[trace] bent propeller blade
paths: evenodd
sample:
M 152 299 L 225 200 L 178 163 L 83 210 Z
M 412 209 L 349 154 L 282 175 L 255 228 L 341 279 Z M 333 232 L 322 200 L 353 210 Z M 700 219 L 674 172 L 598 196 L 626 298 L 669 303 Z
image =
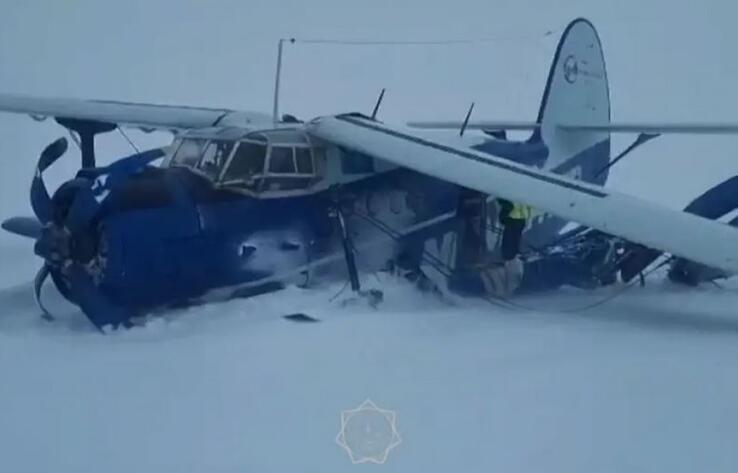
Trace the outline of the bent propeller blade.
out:
M 41 235 L 43 227 L 41 223 L 36 218 L 30 217 L 11 217 L 0 224 L 3 229 L 9 232 L 20 236 L 34 239 L 38 239 Z
M 65 153 L 68 147 L 67 139 L 62 137 L 47 146 L 42 152 L 40 156 L 30 190 L 30 199 L 32 208 L 39 221 L 45 224 L 51 221 L 53 213 L 51 199 L 42 178 L 42 173 Z
M 44 305 L 41 296 L 41 292 L 43 285 L 50 273 L 50 268 L 48 264 L 44 264 L 37 273 L 34 279 L 34 298 L 37 305 L 42 313 L 42 318 L 48 321 L 53 321 L 54 318 Z

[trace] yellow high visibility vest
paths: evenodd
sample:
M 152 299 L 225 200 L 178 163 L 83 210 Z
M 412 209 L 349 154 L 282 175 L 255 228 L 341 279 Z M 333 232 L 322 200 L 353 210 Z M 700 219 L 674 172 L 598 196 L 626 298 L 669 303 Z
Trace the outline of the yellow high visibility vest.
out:
M 513 203 L 513 207 L 509 215 L 510 218 L 514 219 L 523 220 L 527 220 L 531 218 L 532 213 L 532 209 L 528 205 L 516 203 Z

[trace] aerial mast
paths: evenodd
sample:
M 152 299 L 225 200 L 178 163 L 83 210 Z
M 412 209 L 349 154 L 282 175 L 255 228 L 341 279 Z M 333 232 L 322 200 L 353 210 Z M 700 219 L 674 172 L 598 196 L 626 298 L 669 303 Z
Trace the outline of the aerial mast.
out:
M 283 49 L 284 42 L 288 40 L 291 44 L 295 42 L 295 38 L 285 39 L 283 38 L 278 40 L 278 50 L 276 70 L 273 104 L 273 122 L 275 126 L 279 123 L 279 103 L 280 87 L 281 73 Z

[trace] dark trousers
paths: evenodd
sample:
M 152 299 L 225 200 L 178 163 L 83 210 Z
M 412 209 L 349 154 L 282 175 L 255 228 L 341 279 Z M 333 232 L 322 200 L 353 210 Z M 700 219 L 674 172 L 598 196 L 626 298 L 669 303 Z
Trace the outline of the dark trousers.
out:
M 503 230 L 501 246 L 502 256 L 505 261 L 509 261 L 515 258 L 520 252 L 520 247 L 522 235 L 526 225 L 526 221 L 523 219 L 508 218 L 504 218 L 503 226 Z

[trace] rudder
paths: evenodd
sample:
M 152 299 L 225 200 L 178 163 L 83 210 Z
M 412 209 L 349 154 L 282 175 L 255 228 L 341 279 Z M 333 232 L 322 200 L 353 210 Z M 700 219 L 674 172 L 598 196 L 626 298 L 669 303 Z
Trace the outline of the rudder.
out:
M 610 108 L 609 89 L 604 57 L 599 37 L 594 27 L 588 20 L 579 18 L 573 21 L 567 26 L 558 45 L 547 81 L 537 119 L 541 126 L 533 135 L 532 140 L 541 139 L 549 149 L 549 156 L 544 168 L 566 174 L 573 157 L 581 159 L 580 165 L 571 167 L 579 174 L 571 176 L 590 182 L 604 183 L 607 174 L 595 175 L 609 162 L 610 148 L 610 132 L 574 131 L 562 131 L 556 125 L 563 123 L 580 123 L 606 125 L 610 123 Z

